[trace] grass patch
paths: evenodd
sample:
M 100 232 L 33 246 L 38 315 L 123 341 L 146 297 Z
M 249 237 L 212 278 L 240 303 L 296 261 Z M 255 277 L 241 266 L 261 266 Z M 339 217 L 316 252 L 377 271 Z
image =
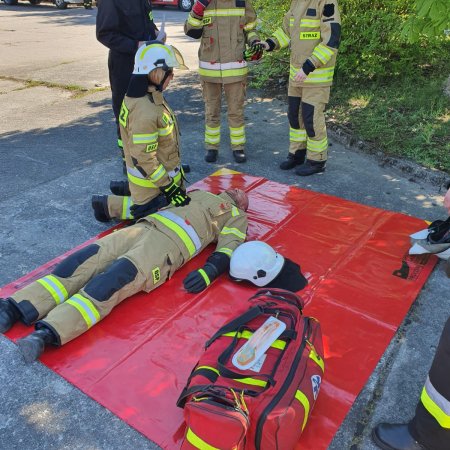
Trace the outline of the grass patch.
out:
M 327 112 L 328 119 L 343 127 L 363 140 L 372 144 L 386 155 L 412 160 L 426 167 L 438 169 L 450 173 L 450 99 L 443 94 L 443 86 L 447 76 L 398 80 L 389 83 L 373 82 L 355 82 L 343 79 L 336 80 Z

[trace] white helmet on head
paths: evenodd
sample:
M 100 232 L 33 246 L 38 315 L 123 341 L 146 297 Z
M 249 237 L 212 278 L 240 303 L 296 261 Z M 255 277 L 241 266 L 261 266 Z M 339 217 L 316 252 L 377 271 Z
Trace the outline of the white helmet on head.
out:
M 247 280 L 260 287 L 265 286 L 277 277 L 281 270 L 284 264 L 284 257 L 278 253 L 269 245 L 261 241 L 250 241 L 242 244 L 233 252 L 230 263 L 230 273 L 231 277 L 237 280 Z
M 182 69 L 188 69 L 184 64 L 183 58 L 179 51 L 174 47 L 163 43 L 159 41 L 148 41 L 138 49 L 136 53 L 133 74 L 136 75 L 146 75 L 157 68 L 161 68 L 165 71 L 175 68 Z

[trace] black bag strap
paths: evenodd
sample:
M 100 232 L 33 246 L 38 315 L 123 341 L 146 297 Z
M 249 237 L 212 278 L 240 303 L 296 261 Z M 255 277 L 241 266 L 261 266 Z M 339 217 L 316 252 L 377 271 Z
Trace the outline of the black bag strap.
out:
M 246 323 L 263 314 L 264 310 L 262 306 L 258 305 L 251 308 L 244 313 L 240 316 L 236 318 L 226 324 L 222 327 L 206 342 L 205 346 L 205 350 L 217 339 L 224 334 L 237 330 Z

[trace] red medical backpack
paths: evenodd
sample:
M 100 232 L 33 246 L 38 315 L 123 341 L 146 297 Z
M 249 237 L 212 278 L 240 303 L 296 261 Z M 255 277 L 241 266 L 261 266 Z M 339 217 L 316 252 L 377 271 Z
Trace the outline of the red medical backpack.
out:
M 205 344 L 205 350 L 191 374 L 176 404 L 184 409 L 186 428 L 182 449 L 259 450 L 292 450 L 298 441 L 310 415 L 318 395 L 324 372 L 323 345 L 320 324 L 315 318 L 302 316 L 303 303 L 299 296 L 289 291 L 265 288 L 258 291 L 249 301 L 251 305 L 247 311 L 226 324 Z M 265 322 L 270 316 L 275 317 L 286 324 L 286 328 L 260 359 L 260 363 L 246 370 L 239 370 L 232 362 L 232 357 Z

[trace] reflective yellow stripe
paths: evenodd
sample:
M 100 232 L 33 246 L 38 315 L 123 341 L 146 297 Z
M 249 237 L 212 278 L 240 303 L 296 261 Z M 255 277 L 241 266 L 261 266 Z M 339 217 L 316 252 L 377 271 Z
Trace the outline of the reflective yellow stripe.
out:
M 158 181 L 164 177 L 167 173 L 163 165 L 161 163 L 156 170 L 150 175 L 151 180 L 156 183 Z
M 238 16 L 245 16 L 245 8 L 233 8 L 231 9 L 218 9 L 206 10 L 204 14 L 204 17 L 217 17 Z
M 154 218 L 162 223 L 167 227 L 173 231 L 182 241 L 186 247 L 190 256 L 192 257 L 195 254 L 196 250 L 195 246 L 192 240 L 186 231 L 182 227 L 171 220 L 157 213 L 151 215 L 152 218 Z
M 234 337 L 235 337 L 237 333 L 237 338 L 250 339 L 250 338 L 253 334 L 251 331 L 245 330 L 241 332 L 231 332 L 223 334 L 223 336 Z M 282 350 L 286 347 L 286 342 L 278 339 L 276 341 L 272 343 L 271 347 L 276 348 Z
M 214 69 L 209 69 L 199 68 L 199 74 L 208 77 L 219 77 L 217 76 L 225 77 L 242 76 L 247 74 L 248 73 L 248 69 L 249 68 L 245 67 L 244 68 L 236 69 L 228 69 L 226 70 L 222 69 L 212 70 Z
M 195 28 L 202 28 L 203 24 L 203 21 L 195 18 L 191 15 L 189 14 L 187 21 L 188 23 L 189 24 Z
M 127 219 L 131 219 L 134 217 L 133 216 L 130 211 L 130 207 L 131 207 L 133 203 L 131 197 L 129 196 L 124 196 L 122 202 L 122 210 L 121 219 L 123 220 Z
M 275 37 L 279 43 L 281 48 L 284 48 L 288 46 L 290 41 L 290 38 L 286 34 L 282 28 L 278 28 L 273 35 L 273 37 Z
M 257 22 L 255 21 L 251 22 L 250 22 L 245 25 L 244 28 L 245 31 L 249 31 L 255 29 L 257 24 Z
M 143 60 L 145 56 L 146 53 L 151 49 L 158 48 L 163 50 L 164 52 L 172 57 L 174 57 L 173 56 L 169 50 L 165 45 L 161 44 L 152 44 L 151 46 L 147 46 L 142 52 L 140 55 L 140 60 Z
M 205 143 L 213 144 L 217 144 L 220 143 L 220 136 L 221 132 L 220 127 L 209 127 L 207 124 L 205 127 Z
M 235 217 L 240 215 L 238 208 L 236 206 L 232 206 L 232 217 Z
M 306 130 L 302 129 L 295 129 L 290 127 L 290 133 L 289 137 L 290 141 L 297 142 L 305 142 L 307 138 L 306 134 Z
M 304 411 L 304 417 L 302 427 L 302 432 L 304 428 L 308 419 L 310 408 L 310 406 L 309 401 L 307 397 L 302 391 L 298 390 L 297 389 L 295 396 L 296 399 L 303 405 Z
M 324 371 L 324 360 L 318 354 L 315 350 L 315 349 L 311 344 L 311 349 L 309 354 L 309 358 L 312 359 L 321 369 L 323 373 Z
M 243 144 L 246 142 L 245 133 L 245 129 L 243 125 L 242 127 L 238 127 L 234 128 L 233 127 L 229 127 L 230 133 L 230 140 L 232 145 Z
M 426 382 L 421 394 L 421 401 L 426 410 L 434 417 L 441 427 L 446 429 L 450 429 L 450 402 L 441 395 L 434 387 L 431 382 L 428 376 Z M 439 402 L 443 405 L 440 405 L 436 402 Z M 434 400 L 432 397 L 433 395 L 435 398 Z M 447 412 L 443 409 L 446 408 Z
M 156 188 L 157 186 L 151 180 L 143 179 L 137 177 L 128 173 L 128 177 L 129 181 L 139 186 L 145 187 Z
M 68 294 L 66 289 L 58 279 L 52 275 L 49 275 L 37 280 L 36 281 L 40 284 L 50 293 L 57 304 L 64 302 L 68 298 Z
M 313 52 L 312 56 L 314 56 L 320 60 L 323 64 L 326 64 L 331 58 L 333 55 L 335 53 L 322 44 L 318 44 L 320 45 L 316 46 Z
M 242 378 L 240 379 L 233 379 L 234 381 L 245 384 L 258 386 L 262 387 L 266 387 L 267 386 L 267 382 L 262 380 L 251 378 Z
M 158 134 L 161 136 L 166 136 L 172 133 L 172 132 L 174 128 L 174 124 L 173 123 L 164 128 L 159 128 L 158 130 Z
M 74 307 L 82 316 L 85 322 L 89 328 L 96 324 L 100 319 L 100 315 L 99 313 L 91 301 L 87 298 L 79 294 L 76 294 L 66 301 L 66 303 Z
M 133 144 L 144 144 L 153 143 L 157 141 L 158 137 L 158 133 L 156 132 L 157 133 L 145 134 L 132 134 Z
M 239 238 L 244 239 L 245 239 L 246 235 L 236 228 L 223 227 L 223 228 L 220 234 L 226 235 L 229 234 L 233 234 Z
M 220 376 L 220 375 L 219 371 L 215 368 L 210 366 L 200 366 L 196 368 L 195 371 L 202 370 L 200 369 L 209 370 L 215 372 L 216 374 Z
M 210 284 L 210 280 L 208 276 L 204 270 L 202 269 L 198 269 L 198 271 L 204 280 L 206 284 L 206 286 L 209 286 Z
M 320 83 L 331 82 L 333 78 L 334 72 L 334 65 L 333 67 L 323 68 L 318 68 L 314 70 L 314 71 L 310 73 L 304 82 L 307 83 Z
M 326 136 L 323 140 L 315 141 L 310 138 L 307 139 L 307 149 L 312 152 L 316 152 L 316 153 L 324 151 L 328 148 L 328 141 Z
M 221 248 L 215 251 L 223 253 L 227 255 L 231 258 L 231 257 L 233 250 L 228 248 Z
M 191 428 L 188 428 L 186 435 L 186 440 L 193 446 L 198 449 L 203 450 L 219 450 L 221 449 L 212 446 L 207 443 L 194 433 Z
M 316 19 L 301 19 L 300 24 L 301 27 L 313 28 L 321 26 L 320 25 L 320 20 Z

